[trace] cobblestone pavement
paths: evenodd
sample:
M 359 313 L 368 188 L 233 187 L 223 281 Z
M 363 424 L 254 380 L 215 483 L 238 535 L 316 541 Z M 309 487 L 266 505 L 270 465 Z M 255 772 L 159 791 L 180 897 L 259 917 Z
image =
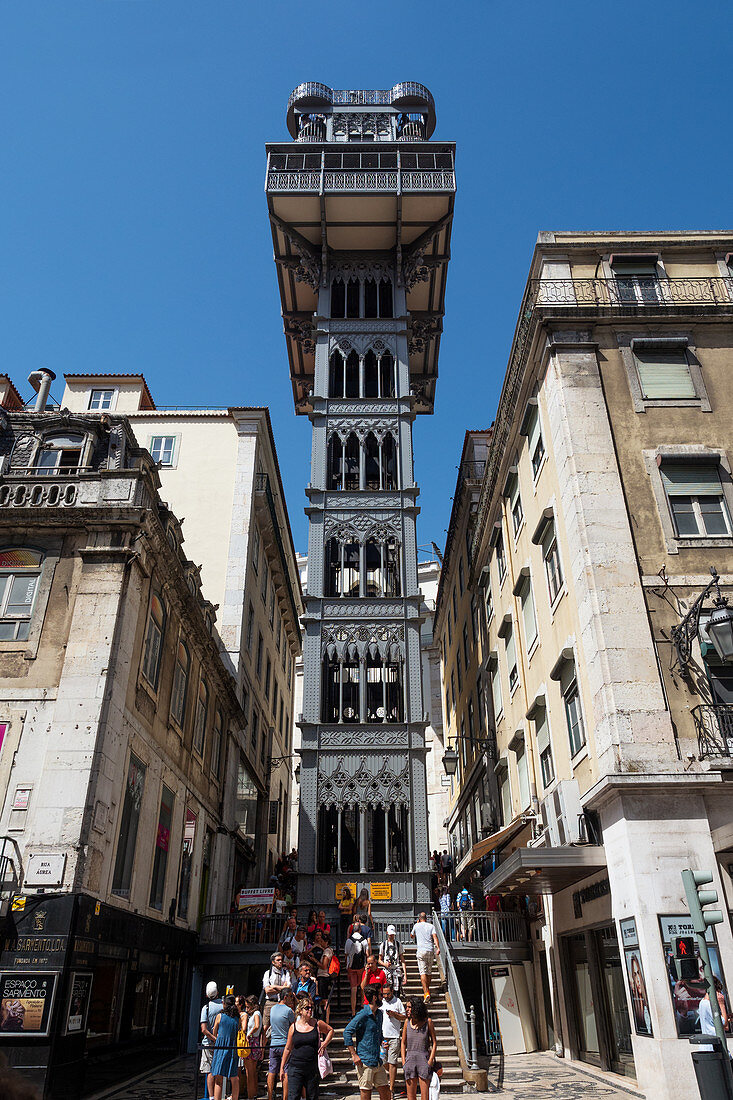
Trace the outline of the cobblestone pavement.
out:
M 629 1096 L 642 1100 L 642 1094 L 635 1089 L 632 1082 L 617 1085 L 614 1080 L 603 1074 L 576 1068 L 576 1064 L 566 1062 L 546 1053 L 512 1056 L 505 1059 L 503 1089 L 498 1092 L 473 1094 L 477 1100 L 487 1100 L 490 1095 L 498 1095 L 504 1100 L 586 1100 L 592 1095 L 603 1100 L 629 1100 Z M 144 1076 L 137 1082 L 98 1094 L 93 1100 L 197 1100 L 201 1100 L 204 1091 L 202 1077 L 195 1072 L 197 1060 L 192 1056 L 187 1056 Z M 323 1100 L 327 1099 L 327 1088 L 321 1090 Z

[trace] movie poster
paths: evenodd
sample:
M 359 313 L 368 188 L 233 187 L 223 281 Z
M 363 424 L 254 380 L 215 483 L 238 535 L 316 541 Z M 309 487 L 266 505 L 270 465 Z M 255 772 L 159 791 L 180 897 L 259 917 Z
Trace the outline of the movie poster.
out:
M 75 972 L 71 976 L 71 988 L 65 1030 L 66 1034 L 80 1033 L 86 1031 L 93 975 L 89 972 Z
M 49 1034 L 53 1003 L 58 977 L 58 972 L 1 972 L 0 977 L 0 1035 L 17 1034 L 45 1036 Z
M 652 1029 L 651 1017 L 642 961 L 639 945 L 635 919 L 630 918 L 620 922 L 620 926 L 632 1007 L 632 1016 L 636 1034 L 651 1037 Z

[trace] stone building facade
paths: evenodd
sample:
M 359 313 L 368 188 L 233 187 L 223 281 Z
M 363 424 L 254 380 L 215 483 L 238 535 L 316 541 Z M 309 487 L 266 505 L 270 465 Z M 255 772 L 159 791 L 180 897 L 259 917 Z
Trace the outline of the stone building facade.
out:
M 188 1002 L 196 929 L 206 913 L 228 911 L 237 867 L 254 867 L 258 835 L 266 815 L 267 775 L 258 753 L 253 752 L 232 666 L 217 634 L 215 609 L 202 592 L 198 567 L 186 556 L 180 521 L 161 499 L 157 466 L 122 416 L 56 409 L 0 412 L 0 831 L 3 835 L 3 890 L 15 900 L 6 921 L 1 962 L 4 1005 L 16 1000 L 26 1012 L 21 1042 L 4 1041 L 3 1051 L 53 1096 L 77 1095 L 85 1069 L 124 1078 L 132 1053 L 162 1058 L 178 1050 Z M 45 1009 L 39 1014 L 31 993 L 17 992 L 43 983 Z
M 486 698 L 496 742 L 497 833 L 489 844 L 496 869 L 485 878 L 484 890 L 528 911 L 534 960 L 534 1014 L 539 1041 L 571 1057 L 635 1077 L 649 1100 L 681 1100 L 696 1091 L 687 1036 L 698 1030 L 699 981 L 678 978 L 673 957 L 674 939 L 689 921 L 680 872 L 686 867 L 713 871 L 716 888 L 730 910 L 733 815 L 726 781 L 730 773 L 730 666 L 719 660 L 706 629 L 716 589 L 707 592 L 711 566 L 718 568 L 722 593 L 733 584 L 733 536 L 728 376 L 733 344 L 733 278 L 728 264 L 733 238 L 707 233 L 619 233 L 541 233 L 534 255 L 488 453 L 472 547 L 471 581 L 481 601 Z M 710 940 L 714 969 L 727 991 L 733 969 L 731 925 L 727 918 Z
M 312 82 L 298 87 L 289 98 L 288 123 L 293 143 L 268 145 L 266 187 L 296 409 L 310 417 L 313 427 L 309 508 L 308 586 L 305 617 L 299 848 L 299 898 L 308 906 L 334 906 L 340 882 L 369 886 L 374 879 L 388 879 L 378 898 L 384 913 L 411 911 L 429 901 L 425 718 L 422 689 L 416 527 L 418 489 L 413 473 L 412 424 L 416 413 L 432 411 L 455 186 L 452 145 L 429 142 L 435 123 L 432 95 L 419 84 L 403 84 L 384 91 L 339 91 Z

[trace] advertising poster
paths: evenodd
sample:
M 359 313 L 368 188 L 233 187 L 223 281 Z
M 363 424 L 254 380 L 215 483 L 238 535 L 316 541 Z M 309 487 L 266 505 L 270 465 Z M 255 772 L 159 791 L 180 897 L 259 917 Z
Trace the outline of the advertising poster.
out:
M 44 1036 L 49 1034 L 51 1015 L 58 977 L 58 973 L 44 972 L 1 972 L 0 977 L 0 1035 L 18 1034 Z
M 701 1032 L 698 1005 L 707 992 L 693 924 L 689 913 L 677 916 L 659 916 L 661 936 L 678 1037 L 687 1037 Z M 681 979 L 677 977 L 673 945 L 676 937 L 695 937 L 695 954 L 698 961 L 699 974 L 697 978 Z M 708 928 L 706 938 L 713 975 L 721 982 L 726 1006 L 730 1014 L 730 1002 L 722 969 L 719 952 L 712 928 Z
M 620 921 L 621 938 L 623 947 L 632 1008 L 632 1017 L 637 1035 L 653 1037 L 648 997 L 635 919 L 630 918 Z
M 67 1012 L 65 1034 L 84 1033 L 87 1027 L 87 1018 L 89 1010 L 93 975 L 89 972 L 71 972 L 71 987 Z
M 240 914 L 265 915 L 271 913 L 274 900 L 274 888 L 263 888 L 241 889 L 237 895 L 237 909 Z

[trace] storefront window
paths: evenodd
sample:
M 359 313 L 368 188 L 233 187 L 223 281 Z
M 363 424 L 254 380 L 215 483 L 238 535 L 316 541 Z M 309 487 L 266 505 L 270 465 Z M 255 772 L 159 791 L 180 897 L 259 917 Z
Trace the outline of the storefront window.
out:
M 113 877 L 112 893 L 122 897 L 129 898 L 138 827 L 144 787 L 146 768 L 135 756 L 131 754 L 125 791 L 116 859 Z
M 121 1015 L 120 1002 L 122 988 L 123 962 L 100 957 L 95 963 L 89 1014 L 87 1022 L 87 1047 L 92 1048 L 110 1045 L 117 1040 Z
M 683 1037 L 701 1033 L 698 1007 L 707 990 L 692 920 L 689 915 L 659 916 L 660 928 L 665 960 L 678 1036 Z M 674 952 L 674 940 L 678 937 L 693 937 L 695 941 L 694 947 L 699 973 L 697 978 L 678 978 Z M 730 1014 L 730 1002 L 722 969 L 719 951 L 713 930 L 710 926 L 705 934 L 713 975 L 722 982 L 727 1009 Z
M 154 860 L 149 903 L 152 908 L 162 910 L 170 839 L 170 832 L 173 812 L 174 794 L 164 785 L 162 790 L 154 854 Z
M 600 1051 L 591 979 L 591 972 L 585 933 L 568 938 L 568 952 L 577 1008 L 576 1021 L 581 1058 L 596 1061 L 600 1058 Z

